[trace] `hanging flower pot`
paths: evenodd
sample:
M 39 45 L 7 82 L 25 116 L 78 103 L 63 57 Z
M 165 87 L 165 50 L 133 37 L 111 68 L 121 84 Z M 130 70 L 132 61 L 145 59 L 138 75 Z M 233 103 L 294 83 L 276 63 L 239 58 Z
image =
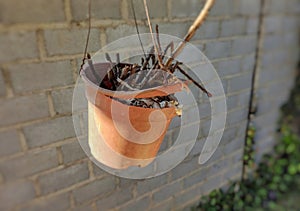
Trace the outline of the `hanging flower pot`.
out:
M 119 56 L 117 53 L 117 61 L 113 63 L 108 53 L 105 54 L 106 62 L 93 63 L 90 55 L 85 52 L 80 74 L 85 84 L 86 97 L 88 101 L 88 141 L 91 153 L 96 160 L 112 168 L 121 169 L 136 166 L 144 167 L 153 161 L 156 157 L 171 121 L 176 116 L 181 114 L 181 108 L 174 94 L 183 90 L 187 82 L 177 78 L 174 73 L 177 70 L 197 86 L 209 96 L 212 96 L 207 90 L 194 80 L 180 67 L 181 63 L 175 60 L 186 44 L 192 37 L 203 21 L 214 0 L 209 0 L 201 13 L 189 30 L 183 41 L 179 44 L 175 50 L 172 42 L 163 50 L 159 38 L 158 25 L 156 28 L 156 41 L 154 38 L 147 8 L 146 1 L 144 1 L 152 43 L 152 47 L 148 54 L 145 53 L 141 40 L 140 41 L 144 56 L 140 65 L 120 62 Z M 167 58 L 166 53 L 170 48 L 171 56 Z M 83 64 L 87 59 L 88 65 Z
M 93 156 L 102 163 L 114 168 L 126 168 L 130 166 L 144 166 L 152 162 L 156 156 L 171 121 L 177 115 L 179 111 L 174 104 L 164 108 L 152 108 L 127 105 L 118 100 L 153 98 L 159 96 L 167 96 L 176 92 L 182 91 L 183 87 L 182 83 L 178 82 L 167 86 L 160 86 L 153 88 L 145 89 L 138 91 L 114 91 L 102 88 L 97 85 L 95 77 L 91 68 L 88 65 L 81 73 L 86 89 L 86 96 L 88 100 L 89 118 L 89 145 Z M 94 69 L 99 75 L 103 79 L 111 65 L 110 63 L 99 63 L 93 65 Z

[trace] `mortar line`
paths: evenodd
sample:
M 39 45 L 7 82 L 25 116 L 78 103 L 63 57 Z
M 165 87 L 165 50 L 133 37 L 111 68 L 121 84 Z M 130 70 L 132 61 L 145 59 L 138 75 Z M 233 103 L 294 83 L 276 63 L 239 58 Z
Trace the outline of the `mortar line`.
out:
M 44 34 L 43 30 L 39 29 L 36 31 L 37 43 L 40 59 L 42 61 L 44 61 L 47 56 L 46 47 L 45 43 Z

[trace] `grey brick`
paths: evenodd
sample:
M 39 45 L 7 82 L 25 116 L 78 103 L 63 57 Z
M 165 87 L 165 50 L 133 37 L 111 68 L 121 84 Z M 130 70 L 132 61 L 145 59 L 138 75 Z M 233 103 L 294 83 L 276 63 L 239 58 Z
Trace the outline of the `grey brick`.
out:
M 204 195 L 209 194 L 212 190 L 216 189 L 221 186 L 222 180 L 222 176 L 220 175 L 216 175 L 216 176 L 208 178 L 206 181 L 204 181 L 203 185 L 200 187 L 202 195 Z
M 13 207 L 25 202 L 31 200 L 35 198 L 35 193 L 34 188 L 32 183 L 28 181 L 19 181 L 11 183 L 7 183 L 4 185 L 0 186 L 0 209 L 3 210 L 11 210 Z
M 299 2 L 298 0 L 290 0 L 285 2 L 287 6 L 286 7 L 287 11 L 292 13 L 296 13 L 298 14 L 300 13 L 300 9 Z
M 97 20 L 102 19 L 119 19 L 121 18 L 120 7 L 121 0 L 99 1 L 94 0 L 90 3 L 92 3 L 92 18 Z M 79 21 L 86 20 L 88 16 L 88 13 L 86 9 L 83 8 L 88 8 L 88 1 L 72 0 L 71 3 L 72 14 L 73 18 L 75 21 Z
M 236 137 L 237 129 L 236 127 L 231 127 L 233 128 L 225 128 L 220 144 L 220 145 L 224 145 L 223 146 L 230 142 Z
M 209 39 L 213 39 L 219 37 L 219 21 L 205 21 L 201 27 L 195 34 L 192 40 L 198 40 Z
M 225 155 L 229 155 L 229 154 L 234 152 L 238 150 L 239 149 L 243 149 L 244 145 L 244 137 L 242 138 L 237 138 L 231 141 L 230 143 L 226 144 L 222 150 Z
M 163 0 L 164 1 L 158 0 L 151 0 L 151 2 L 149 1 L 147 5 L 148 5 L 149 13 L 150 18 L 165 18 L 167 15 L 167 1 Z M 143 1 L 135 1 L 137 0 L 133 1 L 135 9 L 137 19 L 146 19 L 145 11 L 143 3 Z M 128 1 L 128 4 L 129 18 L 133 19 L 133 14 L 132 9 L 130 3 L 130 1 Z
M 275 13 L 275 14 L 277 13 L 284 12 L 286 7 L 286 4 L 287 2 L 279 0 L 269 0 L 264 4 L 266 4 L 265 9 L 266 13 Z
M 45 145 L 53 143 L 57 141 L 63 140 L 67 138 L 75 137 L 75 133 L 72 122 L 72 117 L 60 117 L 49 121 L 32 125 L 27 126 L 24 128 L 24 132 L 25 136 L 27 139 L 28 146 L 31 148 Z
M 53 87 L 69 85 L 74 83 L 72 69 L 69 61 L 63 61 L 61 62 L 50 63 L 28 64 L 18 64 L 9 66 L 9 70 L 11 75 L 12 83 L 14 90 L 18 93 L 37 90 L 53 88 Z
M 74 29 L 70 30 L 62 29 L 58 29 L 56 30 L 46 30 L 45 33 L 45 38 L 47 51 L 50 56 L 54 55 L 58 55 L 75 54 L 82 53 L 82 46 L 84 46 L 86 41 L 87 31 L 88 30 L 82 29 Z M 89 51 L 95 51 L 99 50 L 100 46 L 100 33 L 98 29 L 91 29 L 90 38 L 90 42 L 94 44 L 89 46 Z
M 95 164 L 92 162 L 93 170 L 94 175 L 97 176 L 103 176 L 109 174 L 107 172 L 103 170 Z
M 175 193 L 180 191 L 182 190 L 182 186 L 180 181 L 176 182 L 174 182 L 170 184 L 168 184 L 164 186 L 162 186 L 162 188 L 157 191 L 153 193 L 153 199 L 155 202 L 159 202 L 164 200 L 174 195 L 175 195 Z
M 232 168 L 228 169 L 229 170 L 225 172 L 223 178 L 225 179 L 223 180 L 232 181 L 238 177 L 240 178 L 241 176 L 242 171 L 243 167 L 242 162 L 241 163 Z
M 0 133 L 0 156 L 4 156 L 16 153 L 21 151 L 22 149 L 20 145 L 19 137 L 17 131 L 13 130 L 9 130 L 11 131 L 8 131 Z
M 51 94 L 53 98 L 53 102 L 55 110 L 57 114 L 71 113 L 72 111 L 72 104 L 73 92 L 73 88 L 69 88 L 67 89 L 52 91 L 52 93 Z
M 248 106 L 249 105 L 250 97 L 250 91 L 245 91 L 247 92 L 243 92 L 239 94 L 239 96 L 238 103 L 239 101 L 239 106 L 244 107 Z
M 116 207 L 123 204 L 127 202 L 133 198 L 132 193 L 132 187 L 126 187 L 128 188 L 123 188 L 109 195 L 104 198 L 104 197 L 96 202 L 96 203 L 98 210 L 108 210 L 108 209 Z
M 0 126 L 3 126 L 28 121 L 45 117 L 49 116 L 48 105 L 47 99 L 45 95 L 42 94 L 40 95 L 24 96 L 20 97 L 0 100 L 0 117 L 1 121 L 0 122 Z
M 285 17 L 283 20 L 283 31 L 288 32 L 292 31 L 293 32 L 299 25 L 299 19 L 296 17 L 293 16 L 289 17 Z
M 172 206 L 174 203 L 174 202 L 173 198 L 171 198 L 162 202 L 157 205 L 151 207 L 150 210 L 153 211 L 170 211 L 172 210 Z
M 198 15 L 201 10 L 203 6 L 203 1 L 192 0 L 186 1 L 188 0 L 172 0 L 171 4 L 172 4 L 171 8 L 173 9 L 171 11 L 172 17 L 194 17 Z
M 254 53 L 250 55 L 248 55 L 243 57 L 241 63 L 242 64 L 241 69 L 243 71 L 248 71 L 252 72 L 254 70 L 255 62 L 255 53 Z
M 25 155 L 20 156 L 13 158 L 9 160 L 3 161 L 0 164 L 0 170 L 4 176 L 6 180 L 13 180 L 19 178 L 21 178 L 33 175 L 39 172 L 50 169 L 57 166 L 58 165 L 56 151 L 55 149 L 47 149 L 49 150 L 45 150 L 37 152 L 32 152 Z
M 45 198 L 39 199 L 30 203 L 24 207 L 22 207 L 22 210 L 25 211 L 36 211 L 47 210 L 64 211 L 70 208 L 70 206 L 69 193 L 64 193 L 62 194 L 53 196 Z
M 120 25 L 116 27 L 108 28 L 106 30 L 107 42 L 109 43 L 124 37 L 127 36 L 133 35 L 137 34 L 135 26 L 121 25 Z M 143 33 L 148 32 L 147 28 L 143 26 L 141 27 L 140 25 L 139 29 L 140 33 Z
M 0 39 L 0 62 L 4 62 L 11 61 L 18 59 L 24 59 L 37 58 L 38 54 L 36 42 L 36 37 L 34 32 L 19 32 L 15 33 L 9 32 L 11 33 L 5 33 L 1 34 Z
M 236 74 L 240 72 L 241 72 L 241 61 L 238 57 L 237 59 L 235 58 L 236 59 L 231 59 L 220 61 L 215 65 L 216 69 L 218 69 L 218 73 L 220 77 L 230 76 L 231 75 Z
M 93 205 L 89 204 L 84 204 L 86 205 L 76 206 L 76 207 L 71 210 L 73 211 L 93 211 L 94 210 Z
M 114 190 L 116 186 L 114 177 L 109 176 L 109 177 L 104 178 L 96 180 L 86 185 L 75 190 L 74 191 L 74 196 L 76 203 L 82 203 L 92 199 L 98 196 L 114 191 Z
M 205 53 L 208 58 L 211 59 L 225 58 L 229 56 L 230 55 L 231 47 L 231 41 L 217 41 L 213 42 L 210 42 L 206 44 L 206 48 Z
M 60 0 L 53 0 L 50 5 L 47 0 L 36 0 L 24 1 L 20 2 L 19 0 L 12 0 L 10 1 L 1 1 L 0 4 L 1 11 L 0 22 L 5 24 L 20 23 L 46 23 L 64 21 L 65 19 L 63 2 Z M 28 5 L 33 5 L 29 10 Z
M 232 96 L 227 96 L 226 103 L 227 107 L 227 111 L 229 111 L 236 108 L 237 107 L 239 102 L 238 101 L 239 96 L 237 95 L 230 95 Z
M 215 16 L 219 16 L 232 15 L 233 13 L 232 6 L 234 1 L 232 0 L 216 0 L 214 5 L 211 10 L 210 15 Z
M 41 189 L 42 194 L 46 194 L 60 190 L 71 186 L 75 184 L 83 181 L 88 179 L 89 177 L 89 173 L 87 163 L 82 163 L 80 164 L 75 165 L 56 171 L 57 172 L 52 172 L 46 175 L 39 177 L 39 181 Z
M 226 37 L 240 35 L 244 35 L 246 31 L 246 19 L 244 18 L 237 18 L 235 19 L 223 20 L 223 21 L 221 25 L 221 37 Z
M 195 171 L 199 168 L 198 159 L 198 157 L 194 157 L 192 160 L 188 160 L 181 163 L 173 169 L 172 170 L 172 181 L 179 179 L 185 176 L 189 173 Z
M 205 180 L 209 174 L 209 171 L 210 167 L 201 167 L 199 170 L 193 173 L 187 177 L 183 179 L 184 190 L 192 186 L 199 184 Z
M 86 155 L 82 148 L 77 140 L 75 140 L 75 141 L 71 143 L 65 144 L 61 147 L 62 150 L 64 163 L 68 163 L 76 161 L 82 159 L 86 157 Z
M 270 33 L 280 31 L 282 27 L 282 18 L 277 16 L 271 16 L 269 17 L 265 17 L 264 22 L 264 33 Z
M 239 8 L 240 14 L 245 15 L 250 15 L 254 16 L 258 15 L 260 11 L 261 1 L 259 0 L 250 0 L 252 1 L 246 0 L 241 0 L 237 3 L 239 4 Z
M 139 181 L 136 188 L 138 195 L 142 195 L 147 192 L 155 189 L 162 186 L 163 185 L 167 183 L 167 175 L 163 175 L 156 177 L 144 180 L 145 181 Z
M 283 41 L 284 38 L 280 35 L 267 35 L 269 36 L 265 36 L 263 40 L 263 50 L 266 51 L 270 51 L 282 48 L 284 42 Z
M 244 120 L 246 120 L 246 119 L 248 115 L 248 110 L 246 109 L 240 109 L 233 111 L 229 112 L 227 116 L 227 120 L 226 125 L 228 125 L 228 126 L 236 124 Z
M 248 89 L 251 87 L 252 76 L 253 75 L 248 73 L 246 74 L 245 74 L 237 76 L 234 77 L 229 80 L 229 92 L 236 92 L 241 90 Z
M 198 138 L 195 144 L 189 154 L 187 158 L 188 159 L 194 159 L 194 158 L 199 156 L 202 150 L 205 143 L 205 138 Z
M 6 89 L 4 80 L 3 75 L 0 69 L 0 97 L 3 96 L 7 95 L 6 94 Z
M 178 23 L 162 23 L 158 22 L 159 25 L 159 29 L 160 33 L 169 35 L 174 36 L 175 36 L 182 39 L 186 33 L 188 29 L 189 28 L 191 23 L 190 22 Z M 150 31 L 146 28 L 144 31 L 148 33 Z M 155 23 L 157 22 L 153 22 L 153 26 Z
M 235 38 L 237 39 L 233 40 L 232 49 L 232 56 L 239 56 L 245 54 L 255 53 L 256 47 L 256 38 L 248 37 L 244 38 Z
M 141 199 L 135 200 L 131 202 L 125 206 L 120 208 L 120 211 L 137 210 L 145 210 L 149 209 L 151 201 L 150 197 L 148 196 L 146 196 L 142 198 Z
M 71 88 L 56 90 L 52 91 L 51 95 L 52 95 L 54 107 L 57 114 L 62 114 L 71 113 L 72 111 L 72 106 L 74 106 L 74 110 L 82 110 L 87 108 L 86 101 L 85 93 L 85 89 L 77 87 L 76 94 L 74 97 L 75 101 L 74 105 L 72 104 L 73 98 L 73 93 L 74 89 L 73 87 Z
M 246 32 L 251 35 L 252 34 L 257 34 L 259 27 L 259 20 L 256 16 L 256 18 L 249 18 L 247 22 Z
M 198 203 L 201 193 L 201 189 L 198 187 L 193 187 L 193 188 L 188 190 L 181 193 L 176 196 L 175 197 L 174 207 L 179 208 L 181 210 L 182 210 L 182 206 L 187 204 L 189 201 L 189 208 L 191 208 L 191 201 L 197 201 Z

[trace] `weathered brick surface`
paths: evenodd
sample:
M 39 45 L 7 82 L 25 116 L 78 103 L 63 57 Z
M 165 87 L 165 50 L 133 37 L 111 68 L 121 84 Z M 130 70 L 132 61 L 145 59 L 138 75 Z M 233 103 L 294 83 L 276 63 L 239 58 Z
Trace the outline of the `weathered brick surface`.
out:
M 43 151 L 29 153 L 26 155 L 18 156 L 18 157 L 7 160 L 1 161 L 0 164 L 0 170 L 6 180 L 13 180 L 18 178 L 22 178 L 33 175 L 39 172 L 53 168 L 57 166 L 58 165 L 56 151 L 55 149 L 49 149 L 45 150 L 41 150 Z
M 3 210 L 10 210 L 15 206 L 22 203 L 35 198 L 35 193 L 33 184 L 31 182 L 23 180 L 24 181 L 19 181 L 11 183 L 9 183 L 0 186 L 0 209 Z
M 109 177 L 99 179 L 92 182 L 82 187 L 81 187 L 74 191 L 74 196 L 76 203 L 81 203 L 100 196 L 104 194 L 110 193 L 110 192 L 114 191 L 115 187 L 115 181 L 114 177 Z
M 134 210 L 145 210 L 149 208 L 151 202 L 151 198 L 148 196 L 146 196 L 144 197 L 131 202 L 128 204 L 120 208 L 121 211 Z
M 153 193 L 153 199 L 155 202 L 159 202 L 169 198 L 170 197 L 174 195 L 178 192 L 182 190 L 182 185 L 180 181 L 177 181 L 162 187 L 161 189 Z
M 1 107 L 0 108 L 0 126 L 2 126 L 19 123 L 21 122 L 28 121 L 45 117 L 49 116 L 48 105 L 46 96 L 43 94 L 39 94 L 41 95 L 36 95 L 19 97 L 15 98 L 7 99 L 1 99 L 0 102 Z
M 84 49 L 83 48 L 85 44 L 87 33 L 85 29 L 75 29 L 69 30 L 63 29 L 61 30 L 46 30 L 44 34 L 45 34 L 45 39 L 47 51 L 50 56 L 56 55 L 77 54 L 82 53 Z M 99 38 L 100 38 L 99 30 L 97 29 L 91 29 L 90 40 L 90 42 L 94 44 L 89 46 L 89 51 L 95 51 L 99 50 L 100 46 L 100 42 Z
M 73 142 L 62 145 L 61 150 L 62 150 L 63 158 L 64 163 L 68 163 L 85 158 L 86 156 L 82 148 L 77 140 L 76 140 Z
M 57 191 L 64 188 L 67 188 L 75 184 L 83 181 L 88 179 L 89 175 L 87 163 L 80 163 L 82 164 L 78 164 L 47 174 L 40 177 L 39 180 L 40 185 L 42 194 L 45 194 Z
M 50 5 L 49 2 L 45 0 L 37 0 L 23 1 L 21 2 L 17 0 L 13 0 L 11 1 L 1 1 L 0 4 L 1 11 L 0 22 L 7 24 L 16 23 L 42 23 L 61 22 L 65 20 L 64 9 L 63 1 L 57 0 L 53 0 Z M 30 10 L 28 7 L 30 4 Z
M 172 0 L 172 9 L 171 11 L 172 17 L 187 17 L 187 15 L 190 17 L 194 17 L 198 15 L 201 10 L 201 9 L 203 6 L 204 1 L 191 0 L 188 2 L 185 0 Z
M 100 210 L 107 210 L 111 208 L 116 207 L 127 202 L 132 199 L 132 188 L 130 185 L 129 187 L 123 188 L 122 188 L 114 193 L 104 197 L 101 199 L 97 201 L 97 208 Z
M 121 0 L 100 1 L 94 0 L 92 2 L 93 7 L 92 8 L 92 18 L 95 19 L 120 19 L 121 17 L 120 7 Z M 88 16 L 88 10 L 86 9 L 88 6 L 88 1 L 72 0 L 71 3 L 72 14 L 73 18 L 75 21 L 79 21 L 86 20 Z M 106 8 L 111 8 L 108 10 L 104 8 Z
M 246 30 L 246 19 L 244 18 L 237 18 L 239 19 L 234 18 L 236 19 L 223 20 L 221 26 L 221 36 L 223 37 L 227 37 L 241 35 L 245 34 Z
M 189 210 L 190 206 L 196 204 L 199 198 L 213 190 L 241 177 L 244 138 L 247 126 L 252 74 L 256 69 L 255 92 L 258 108 L 254 121 L 257 131 L 256 138 L 256 158 L 258 162 L 264 152 L 269 152 L 274 144 L 276 127 L 279 116 L 278 108 L 287 100 L 295 75 L 295 66 L 298 59 L 299 49 L 297 45 L 300 8 L 299 0 L 266 0 L 264 9 L 260 0 L 217 0 L 208 17 L 191 41 L 212 60 L 225 91 L 228 111 L 226 126 L 222 139 L 213 156 L 203 165 L 198 164 L 199 155 L 202 151 L 208 134 L 212 117 L 209 99 L 192 85 L 189 86 L 198 103 L 198 107 L 183 108 L 189 119 L 185 122 L 177 117 L 172 123 L 161 150 L 169 148 L 178 138 L 180 123 L 192 123 L 196 117 L 192 114 L 198 110 L 201 118 L 200 129 L 196 143 L 188 156 L 185 148 L 170 151 L 176 156 L 187 156 L 183 162 L 166 174 L 151 179 L 137 180 L 123 179 L 111 175 L 89 161 L 75 137 L 71 115 L 72 109 L 72 98 L 76 65 L 80 65 L 87 32 L 87 1 L 71 0 L 55 0 L 50 3 L 43 0 L 29 0 L 22 2 L 13 1 L 0 2 L 0 70 L 0 210 L 147 210 Z M 95 52 L 103 45 L 136 32 L 129 0 L 96 1 L 92 0 L 92 29 L 88 52 Z M 158 23 L 160 32 L 183 38 L 205 1 L 188 0 L 147 0 L 153 27 Z M 140 32 L 149 32 L 147 25 L 142 1 L 134 0 Z M 83 114 L 81 123 L 78 117 L 74 117 L 76 127 L 81 124 L 87 132 L 87 115 Z M 174 161 L 170 158 L 163 163 L 155 163 L 155 170 L 159 171 Z M 183 135 L 184 139 L 189 140 L 196 127 L 190 125 Z M 214 84 L 215 77 L 203 75 L 202 82 Z M 187 55 L 188 60 L 198 61 L 197 55 Z M 263 9 L 263 22 L 259 24 L 259 12 Z M 186 103 L 191 104 L 191 98 L 183 97 Z M 216 99 L 216 107 L 222 106 L 221 101 Z M 85 100 L 84 92 L 76 98 Z M 202 70 L 207 69 L 209 65 L 202 65 Z M 260 28 L 263 34 L 258 35 Z M 215 92 L 213 87 L 208 91 Z
M 245 0 L 241 0 L 237 3 L 239 4 L 239 8 L 240 14 L 249 15 L 258 15 L 260 10 L 261 2 L 260 0 L 255 0 L 249 1 Z
M 153 0 L 147 4 L 148 6 L 150 18 L 163 18 L 167 17 L 167 1 L 165 0 Z M 133 1 L 136 13 L 137 20 L 138 19 L 146 19 L 145 9 L 144 8 L 143 1 Z M 128 8 L 129 18 L 133 19 L 133 14 L 131 6 L 130 1 L 128 1 Z
M 64 61 L 60 62 L 50 62 L 34 64 L 22 64 L 12 65 L 8 67 L 11 77 L 13 89 L 18 93 L 24 92 L 33 91 L 44 89 L 50 89 L 54 87 L 69 85 L 75 82 L 74 81 L 72 73 L 72 69 L 69 61 Z
M 54 210 L 61 211 L 66 210 L 70 208 L 70 203 L 69 199 L 70 197 L 69 193 L 64 193 L 62 194 L 61 194 L 45 198 L 36 200 L 22 208 L 22 210 L 27 211 L 31 211 L 50 210 Z
M 2 72 L 0 70 L 0 97 L 7 95 L 6 94 L 6 89 L 4 80 Z
M 215 42 L 210 42 L 206 44 L 206 49 L 204 53 L 205 53 L 208 58 L 212 60 L 214 59 L 225 58 L 230 56 L 231 48 L 231 41 L 213 41 Z
M 0 133 L 0 156 L 3 156 L 13 154 L 18 152 L 22 150 L 21 149 L 19 138 L 17 131 L 13 130 L 9 130 L 11 131 L 7 131 Z
M 24 129 L 24 133 L 27 140 L 28 146 L 31 148 L 45 145 L 49 144 L 66 139 L 67 138 L 75 137 L 75 132 L 72 123 L 72 117 L 61 117 L 49 121 L 32 125 L 26 126 Z M 42 139 L 40 138 L 43 137 Z
M 36 41 L 36 36 L 34 32 L 19 32 L 15 33 L 12 32 L 8 33 L 2 33 L 0 36 L 0 62 L 4 62 L 11 61 L 18 59 L 27 59 L 36 58 L 38 57 L 38 53 Z

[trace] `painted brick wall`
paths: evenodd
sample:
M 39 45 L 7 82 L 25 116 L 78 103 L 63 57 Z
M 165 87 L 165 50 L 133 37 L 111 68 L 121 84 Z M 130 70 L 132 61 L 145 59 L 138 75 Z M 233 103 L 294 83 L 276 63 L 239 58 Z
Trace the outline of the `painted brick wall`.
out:
M 253 71 L 256 70 L 255 97 L 258 111 L 254 121 L 258 131 L 256 139 L 257 159 L 265 152 L 271 149 L 275 139 L 275 133 L 280 106 L 287 98 L 295 76 L 295 69 L 299 54 L 299 25 L 300 5 L 298 0 L 266 0 L 263 9 L 261 0 L 217 0 L 215 5 L 205 23 L 193 39 L 193 43 L 204 51 L 219 73 L 227 96 L 228 114 L 225 132 L 219 147 L 211 159 L 205 164 L 201 166 L 197 163 L 210 122 L 210 103 L 199 95 L 200 103 L 198 108 L 202 117 L 199 137 L 194 148 L 185 161 L 168 173 L 158 177 L 146 180 L 131 180 L 118 178 L 107 173 L 95 166 L 86 156 L 77 142 L 72 122 L 72 94 L 81 58 L 87 31 L 87 0 L 23 0 L 0 1 L 0 165 L 0 210 L 144 210 L 148 208 L 152 210 L 182 210 L 196 204 L 201 195 L 209 193 L 213 189 L 225 186 L 229 181 L 241 178 L 243 148 L 248 112 Z M 129 0 L 93 0 L 93 15 L 90 51 L 94 52 L 106 44 L 121 37 L 136 33 Z M 151 0 L 149 4 L 152 22 L 160 24 L 160 32 L 182 37 L 203 6 L 203 0 Z M 141 0 L 134 0 L 141 32 L 147 32 Z M 168 133 L 169 141 L 176 135 L 176 122 Z M 259 22 L 259 11 L 263 10 L 263 22 Z M 260 30 L 262 36 L 257 37 Z

